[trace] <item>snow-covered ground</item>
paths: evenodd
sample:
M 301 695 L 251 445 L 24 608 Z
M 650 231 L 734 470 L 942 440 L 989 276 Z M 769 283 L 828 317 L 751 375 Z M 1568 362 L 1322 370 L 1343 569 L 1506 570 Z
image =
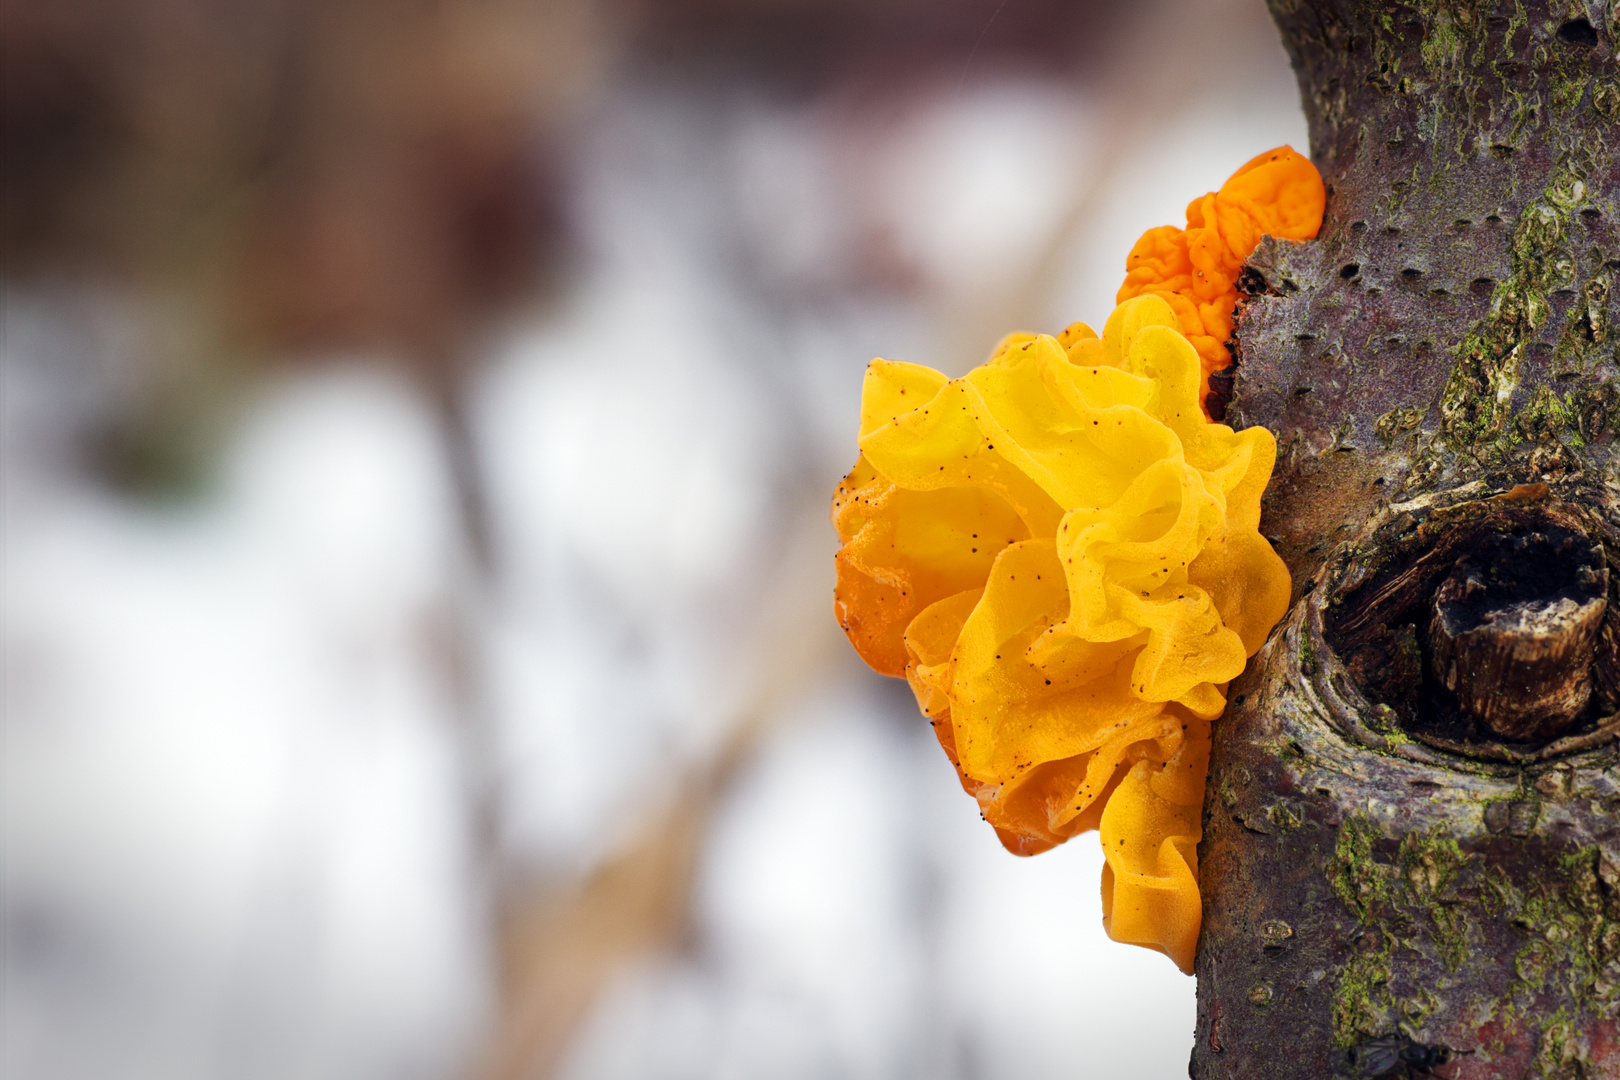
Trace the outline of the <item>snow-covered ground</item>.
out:
M 1170 117 L 1105 173 L 1087 145 L 1107 119 L 1068 85 L 1018 75 L 943 83 L 877 116 L 850 102 L 778 103 L 738 89 L 624 82 L 604 96 L 575 161 L 575 224 L 586 252 L 560 305 L 493 343 L 472 396 L 472 432 L 490 513 L 493 571 L 482 578 L 464 547 L 439 424 L 423 395 L 376 358 L 341 358 L 262 385 L 228 438 L 209 495 L 178 508 L 134 502 L 86 479 L 73 440 L 119 403 L 117 351 L 140 319 L 92 292 L 11 294 L 5 311 L 4 1069 L 19 1080 L 459 1077 L 497 1028 L 500 995 L 495 888 L 509 874 L 567 889 L 651 826 L 748 723 L 763 731 L 708 819 L 682 940 L 617 972 L 557 1066 L 568 1080 L 681 1077 L 1170 1077 L 1184 1074 L 1193 1024 L 1193 984 L 1161 956 L 1109 943 L 1101 932 L 1094 836 L 1028 861 L 1003 854 L 901 687 L 868 672 L 846 650 L 828 609 L 833 546 L 825 500 L 851 459 L 861 368 L 874 353 L 962 370 L 1008 327 L 981 327 L 975 305 L 1039 261 L 1091 176 L 1108 178 L 1027 305 L 1050 328 L 1106 316 L 1129 244 L 1265 147 L 1306 141 L 1285 59 L 1274 45 L 1233 84 Z

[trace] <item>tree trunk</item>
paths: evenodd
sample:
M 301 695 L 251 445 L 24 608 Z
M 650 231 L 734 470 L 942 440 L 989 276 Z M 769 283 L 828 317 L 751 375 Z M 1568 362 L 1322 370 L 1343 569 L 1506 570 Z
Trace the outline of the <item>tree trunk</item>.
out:
M 1304 245 L 1265 240 L 1250 262 L 1235 340 L 1234 427 L 1261 423 L 1277 433 L 1280 451 L 1262 525 L 1294 573 L 1295 605 L 1232 693 L 1215 735 L 1199 860 L 1206 918 L 1198 955 L 1198 1027 L 1191 1072 L 1199 1080 L 1404 1076 L 1427 1064 L 1456 1080 L 1620 1077 L 1620 486 L 1615 437 L 1620 430 L 1620 72 L 1615 59 L 1618 0 L 1270 0 L 1302 89 L 1314 157 L 1330 193 L 1320 239 Z

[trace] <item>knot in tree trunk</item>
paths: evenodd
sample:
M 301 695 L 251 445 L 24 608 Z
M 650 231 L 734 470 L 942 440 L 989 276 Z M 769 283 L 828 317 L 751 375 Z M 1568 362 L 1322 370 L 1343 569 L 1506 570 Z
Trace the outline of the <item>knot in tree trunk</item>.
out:
M 1463 711 L 1509 740 L 1547 740 L 1562 734 L 1587 709 L 1591 696 L 1593 651 L 1606 608 L 1608 576 L 1601 547 L 1567 530 L 1550 529 L 1525 536 L 1494 535 L 1478 550 L 1459 559 L 1436 593 L 1428 629 L 1430 653 L 1438 680 Z

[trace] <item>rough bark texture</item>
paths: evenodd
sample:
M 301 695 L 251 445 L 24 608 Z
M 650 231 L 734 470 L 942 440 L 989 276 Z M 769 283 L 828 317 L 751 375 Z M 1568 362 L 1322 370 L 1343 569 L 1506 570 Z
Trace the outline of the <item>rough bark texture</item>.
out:
M 1294 573 L 1295 607 L 1238 684 L 1215 738 L 1200 860 L 1206 919 L 1197 961 L 1199 1012 L 1191 1075 L 1206 1080 L 1406 1075 L 1350 1065 L 1350 1050 L 1390 1036 L 1459 1052 L 1437 1074 L 1457 1080 L 1620 1077 L 1620 598 L 1620 485 L 1614 432 L 1620 429 L 1620 69 L 1616 65 L 1617 0 L 1414 0 L 1270 0 L 1300 81 L 1315 160 L 1329 187 L 1322 237 L 1309 245 L 1264 241 L 1247 274 L 1236 339 L 1239 362 L 1229 420 L 1275 430 L 1280 454 L 1263 525 Z M 1590 704 L 1552 741 L 1507 741 L 1446 695 L 1427 638 L 1436 592 L 1466 554 L 1491 548 L 1490 536 L 1522 536 L 1564 530 L 1601 545 L 1608 568 L 1606 613 L 1590 663 Z

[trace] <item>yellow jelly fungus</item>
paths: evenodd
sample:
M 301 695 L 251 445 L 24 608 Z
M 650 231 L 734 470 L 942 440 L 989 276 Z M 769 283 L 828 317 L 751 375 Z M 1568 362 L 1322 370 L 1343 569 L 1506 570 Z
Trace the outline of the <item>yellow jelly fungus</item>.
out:
M 834 497 L 832 517 L 844 545 L 837 555 L 836 613 L 859 654 L 880 673 L 906 676 L 968 792 L 1009 851 L 1033 855 L 1089 829 L 1099 829 L 1107 861 L 1103 882 L 1105 927 L 1114 939 L 1159 949 L 1190 972 L 1201 918 L 1195 861 L 1212 722 L 1225 708 L 1224 691 L 1285 611 L 1290 585 L 1286 568 L 1258 532 L 1259 501 L 1275 460 L 1275 438 L 1261 427 L 1238 432 L 1207 421 L 1200 407 L 1201 361 L 1166 300 L 1152 293 L 1123 303 L 1109 316 L 1102 337 L 1078 323 L 1056 337 L 1016 334 L 1004 339 L 989 361 L 955 381 L 927 367 L 878 359 L 866 371 L 859 430 L 860 458 Z
M 1161 227 L 1145 232 L 1127 257 L 1127 276 L 1116 297 L 1116 304 L 1148 293 L 1163 297 L 1176 312 L 1179 328 L 1199 353 L 1202 371 L 1200 402 L 1209 394 L 1208 376 L 1232 363 L 1226 344 L 1231 332 L 1239 272 L 1264 233 L 1289 241 L 1314 239 L 1321 225 L 1326 195 L 1321 177 L 1310 161 L 1285 145 L 1254 157 L 1229 178 L 1219 191 L 1202 195 L 1187 206 L 1187 228 Z

